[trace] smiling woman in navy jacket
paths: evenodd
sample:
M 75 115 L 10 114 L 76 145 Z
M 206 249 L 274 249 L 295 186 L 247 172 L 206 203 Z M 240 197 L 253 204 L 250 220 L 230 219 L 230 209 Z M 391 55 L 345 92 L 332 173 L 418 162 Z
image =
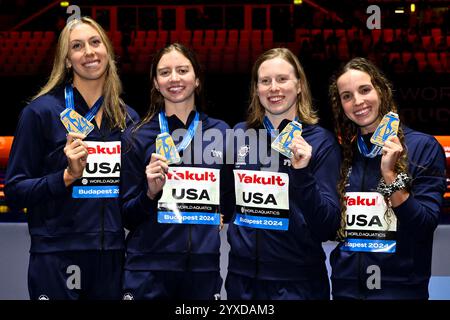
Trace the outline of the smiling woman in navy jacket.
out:
M 339 206 L 336 184 L 339 176 L 340 156 L 339 145 L 332 134 L 318 125 L 318 118 L 313 109 L 309 87 L 303 68 L 297 58 L 289 49 L 275 48 L 263 53 L 254 63 L 251 79 L 250 106 L 247 121 L 235 126 L 236 147 L 234 171 L 236 206 L 234 219 L 228 230 L 228 240 L 231 246 L 226 286 L 228 299 L 330 299 L 329 283 L 325 262 L 326 257 L 322 247 L 322 242 L 332 239 L 339 226 Z M 274 129 L 281 131 L 293 120 L 300 122 L 303 128 L 302 135 L 291 140 L 292 157 L 287 157 L 270 148 L 272 136 L 276 136 Z M 256 129 L 256 134 L 250 134 Z
M 118 198 L 120 169 L 121 133 L 132 120 L 139 120 L 136 112 L 125 105 L 119 96 L 121 92 L 121 83 L 117 74 L 112 46 L 104 30 L 91 18 L 72 19 L 61 32 L 58 42 L 52 72 L 48 82 L 22 112 L 15 135 L 7 170 L 5 192 L 8 203 L 13 207 L 26 208 L 31 242 L 28 278 L 30 299 L 120 299 L 121 280 L 124 252 L 124 235 Z M 94 129 L 86 136 L 79 133 L 68 133 L 59 116 L 66 108 L 72 109 L 92 122 Z
M 340 136 L 343 152 L 343 162 L 339 190 L 342 208 L 341 228 L 338 234 L 340 242 L 331 255 L 333 299 L 427 299 L 431 265 L 433 234 L 438 223 L 440 208 L 446 187 L 445 174 L 445 155 L 441 147 L 434 137 L 413 130 L 400 124 L 397 134 L 388 138 L 382 147 L 374 145 L 369 141 L 384 116 L 390 112 L 397 112 L 390 83 L 373 63 L 363 58 L 354 58 L 335 74 L 330 87 L 330 96 L 335 118 L 336 133 Z
M 122 191 L 122 204 L 125 226 L 130 232 L 127 237 L 127 255 L 124 274 L 124 299 L 218 299 L 222 282 L 219 271 L 220 226 L 222 213 L 227 218 L 231 209 L 226 209 L 232 189 L 226 180 L 231 176 L 224 164 L 226 156 L 224 148 L 225 132 L 229 127 L 222 121 L 211 118 L 201 111 L 202 73 L 195 54 L 182 45 L 175 43 L 160 50 L 153 59 L 151 70 L 151 105 L 148 113 L 137 126 L 127 131 L 123 138 L 124 143 Z M 168 159 L 162 154 L 156 137 L 161 134 L 166 137 L 170 134 L 175 142 L 181 161 L 168 166 Z M 209 142 L 214 134 L 217 144 Z

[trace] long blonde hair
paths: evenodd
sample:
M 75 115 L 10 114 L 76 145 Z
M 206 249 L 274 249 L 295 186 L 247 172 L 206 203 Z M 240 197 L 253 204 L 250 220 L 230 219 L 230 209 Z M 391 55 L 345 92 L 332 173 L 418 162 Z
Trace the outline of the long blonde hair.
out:
M 337 80 L 345 73 L 350 70 L 357 70 L 365 73 L 369 75 L 372 84 L 377 92 L 380 100 L 379 115 L 380 119 L 386 114 L 391 111 L 398 113 L 396 105 L 393 96 L 392 84 L 376 66 L 370 61 L 364 58 L 357 57 L 351 60 L 337 71 L 331 79 L 331 83 L 329 89 L 329 95 L 334 117 L 335 132 L 342 147 L 342 160 L 340 180 L 338 184 L 338 191 L 340 199 L 341 209 L 341 226 L 338 231 L 337 238 L 342 241 L 345 237 L 346 213 L 345 186 L 349 177 L 349 172 L 352 164 L 358 131 L 358 126 L 345 115 L 341 102 L 337 85 Z M 407 171 L 408 166 L 407 149 L 404 142 L 404 134 L 400 125 L 397 135 L 402 145 L 404 151 L 395 165 L 395 171 L 398 173 Z M 384 218 L 390 219 L 389 215 Z
M 250 89 L 250 103 L 247 118 L 247 124 L 249 128 L 257 128 L 262 124 L 265 113 L 265 109 L 261 104 L 257 93 L 258 77 L 258 72 L 261 65 L 265 61 L 279 57 L 291 64 L 294 69 L 295 75 L 300 83 L 301 92 L 297 96 L 296 106 L 299 118 L 302 123 L 311 124 L 317 124 L 319 119 L 312 106 L 312 99 L 307 79 L 302 66 L 296 56 L 287 48 L 273 48 L 260 55 L 255 62 L 252 69 Z
M 59 86 L 73 82 L 73 72 L 72 68 L 66 68 L 66 61 L 69 51 L 69 44 L 70 34 L 75 27 L 80 24 L 87 24 L 96 30 L 99 34 L 107 50 L 108 63 L 107 64 L 105 82 L 103 88 L 103 94 L 104 100 L 102 105 L 104 114 L 108 120 L 111 127 L 113 128 L 117 127 L 123 129 L 126 127 L 126 119 L 127 113 L 125 104 L 120 97 L 122 93 L 122 85 L 117 72 L 113 47 L 104 29 L 95 21 L 91 18 L 87 17 L 82 17 L 79 19 L 74 19 L 67 23 L 61 32 L 58 40 L 52 69 L 50 77 L 48 81 L 32 99 L 33 100 L 48 93 Z

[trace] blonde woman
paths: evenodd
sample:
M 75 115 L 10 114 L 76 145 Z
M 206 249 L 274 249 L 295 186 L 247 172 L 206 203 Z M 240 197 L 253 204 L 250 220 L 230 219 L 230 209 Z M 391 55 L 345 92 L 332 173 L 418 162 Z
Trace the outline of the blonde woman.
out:
M 13 207 L 27 208 L 28 222 L 31 241 L 28 281 L 30 299 L 116 299 L 120 297 L 122 267 L 124 256 L 124 236 L 118 199 L 120 178 L 121 134 L 129 123 L 138 120 L 138 115 L 121 100 L 121 83 L 117 74 L 112 46 L 104 30 L 92 19 L 84 17 L 69 22 L 60 34 L 50 79 L 22 112 L 16 132 L 7 170 L 5 192 L 8 203 Z M 93 124 L 93 129 L 89 134 L 74 133 L 74 128 L 83 129 L 81 122 L 74 121 L 66 128 L 61 119 L 61 113 L 75 111 Z

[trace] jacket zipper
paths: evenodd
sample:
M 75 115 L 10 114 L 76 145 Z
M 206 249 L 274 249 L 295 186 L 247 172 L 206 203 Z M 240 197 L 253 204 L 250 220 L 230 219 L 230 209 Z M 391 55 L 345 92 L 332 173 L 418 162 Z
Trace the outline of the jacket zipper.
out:
M 103 251 L 105 248 L 104 244 L 105 240 L 105 234 L 104 236 L 105 230 L 105 225 L 104 227 L 105 221 L 105 203 L 106 199 L 102 199 L 101 220 L 101 250 Z M 102 142 L 106 142 L 105 137 L 105 136 L 98 126 L 96 125 L 97 128 L 100 134 L 102 141 Z
M 187 254 L 188 252 L 186 263 L 186 270 L 189 271 L 190 271 L 191 252 L 192 240 L 192 227 L 189 223 L 188 228 L 188 249 Z
M 365 287 L 361 276 L 363 271 L 362 268 L 362 261 L 361 252 L 358 252 L 358 270 L 359 284 L 360 290 L 359 299 L 365 299 L 366 297 L 365 291 Z M 368 163 L 368 159 L 364 156 L 364 162 L 363 173 L 360 191 L 364 192 L 366 188 L 366 172 Z
M 186 270 L 189 271 L 190 271 L 191 267 L 190 263 L 191 259 L 192 241 L 192 225 L 190 224 L 188 224 L 188 245 L 186 265 Z M 195 151 L 194 150 L 194 145 L 193 141 L 195 140 L 192 140 L 191 143 L 191 164 L 194 163 L 194 155 Z M 187 122 L 186 125 L 183 127 L 186 131 L 188 127 Z
M 258 278 L 259 276 L 259 271 L 260 273 L 259 266 L 259 254 L 260 236 L 260 232 L 257 228 L 256 231 L 256 249 L 255 256 L 256 254 L 255 265 L 255 278 Z

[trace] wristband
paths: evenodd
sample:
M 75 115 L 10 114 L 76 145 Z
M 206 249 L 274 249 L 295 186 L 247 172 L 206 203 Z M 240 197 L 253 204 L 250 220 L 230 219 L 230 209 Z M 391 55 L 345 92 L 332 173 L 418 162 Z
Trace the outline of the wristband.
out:
M 390 184 L 386 184 L 384 178 L 381 178 L 376 190 L 376 191 L 380 193 L 385 197 L 390 197 L 394 192 L 408 188 L 410 184 L 411 178 L 408 174 L 404 173 L 399 173 L 401 174 L 398 174 L 395 180 Z

